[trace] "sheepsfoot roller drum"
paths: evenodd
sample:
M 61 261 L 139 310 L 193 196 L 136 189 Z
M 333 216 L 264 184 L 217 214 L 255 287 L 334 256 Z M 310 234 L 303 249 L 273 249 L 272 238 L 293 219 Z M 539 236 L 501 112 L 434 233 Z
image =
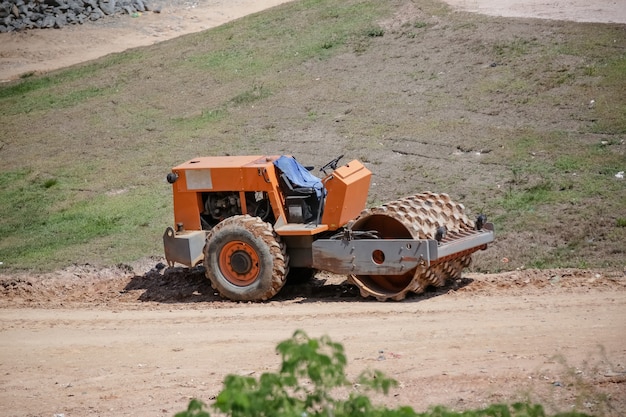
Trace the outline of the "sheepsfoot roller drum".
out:
M 350 227 L 353 241 L 353 267 L 356 273 L 348 274 L 348 280 L 359 288 L 363 297 L 373 296 L 379 301 L 404 299 L 409 292 L 421 293 L 429 286 L 439 287 L 444 285 L 448 279 L 460 277 L 462 270 L 470 265 L 472 252 L 486 248 L 486 244 L 493 240 L 492 225 L 485 223 L 482 215 L 475 223 L 465 215 L 463 205 L 452 202 L 447 194 L 437 194 L 428 192 L 400 199 L 363 211 Z M 362 264 L 357 261 L 359 257 L 367 258 Z M 371 269 L 367 262 L 368 256 L 373 267 Z

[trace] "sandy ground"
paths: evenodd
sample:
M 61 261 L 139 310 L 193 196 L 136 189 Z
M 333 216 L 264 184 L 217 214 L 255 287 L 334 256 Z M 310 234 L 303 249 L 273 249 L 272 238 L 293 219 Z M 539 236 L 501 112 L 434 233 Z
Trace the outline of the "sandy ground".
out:
M 195 1 L 179 0 L 153 0 L 153 4 L 162 6 L 160 13 L 148 12 L 141 14 L 137 19 L 126 16 L 118 16 L 78 26 L 70 26 L 57 30 L 35 30 L 0 34 L 0 81 L 7 81 L 31 72 L 43 72 L 65 67 L 131 48 L 153 44 L 186 34 L 200 31 L 217 26 L 240 17 L 276 6 L 290 0 L 199 0 Z
M 442 404 L 455 409 L 479 408 L 492 402 L 539 401 L 552 411 L 577 410 L 604 416 L 622 416 L 626 408 L 626 280 L 623 273 L 580 271 L 522 271 L 496 275 L 471 274 L 448 286 L 395 304 L 362 300 L 340 277 L 327 276 L 309 283 L 285 287 L 275 300 L 267 303 L 236 303 L 218 300 L 200 272 L 179 271 L 138 275 L 119 270 L 99 271 L 77 268 L 43 277 L 0 277 L 0 413 L 4 416 L 144 416 L 171 415 L 184 409 L 189 399 L 196 396 L 209 402 L 220 391 L 223 378 L 230 373 L 255 376 L 277 370 L 280 360 L 273 348 L 299 328 L 316 337 L 325 334 L 344 345 L 349 360 L 348 373 L 352 379 L 364 369 L 379 369 L 400 383 L 387 397 L 377 399 L 391 406 L 406 405 L 425 411 L 430 405 Z
M 623 271 L 520 271 L 497 275 L 470 274 L 444 288 L 397 303 L 364 302 L 340 277 L 324 276 L 311 283 L 287 287 L 269 303 L 243 304 L 221 301 L 198 271 L 175 270 L 164 274 L 150 269 L 156 260 L 129 270 L 95 270 L 79 267 L 43 276 L 0 276 L 0 416 L 142 416 L 171 415 L 185 408 L 189 398 L 199 397 L 209 402 L 219 392 L 224 375 L 235 373 L 256 376 L 276 369 L 280 361 L 273 348 L 299 328 L 314 336 L 326 334 L 347 348 L 350 377 L 367 368 L 379 369 L 401 383 L 384 401 L 391 406 L 406 404 L 422 411 L 434 403 L 457 409 L 477 408 L 492 402 L 539 401 L 552 411 L 574 409 L 602 416 L 626 415 L 626 278 Z M 0 34 L 0 79 L 11 79 L 28 72 L 47 71 L 129 48 L 153 43 L 210 27 L 284 1 L 238 1 L 226 2 L 199 1 L 182 8 L 164 8 L 161 14 L 145 14 L 135 19 L 123 18 L 60 30 Z M 493 14 L 626 23 L 624 6 L 617 1 L 575 1 L 525 2 L 526 8 L 500 1 L 448 1 L 463 9 Z
M 153 0 L 153 3 L 163 5 L 160 13 L 147 12 L 136 18 L 121 16 L 79 26 L 72 26 L 59 30 L 35 30 L 0 34 L 0 82 L 15 79 L 24 74 L 50 71 L 135 47 L 148 45 L 220 25 L 228 21 L 284 3 L 290 0 L 235 0 L 231 1 L 217 0 Z M 444 0 L 456 9 L 498 16 L 519 17 L 532 17 L 589 22 L 603 22 L 626 23 L 626 5 L 623 0 L 557 0 L 553 1 L 533 0 L 518 1 L 506 0 Z
M 494 16 L 550 19 L 555 20 L 564 20 L 580 22 L 615 23 L 626 23 L 626 3 L 622 0 L 591 0 L 587 1 L 575 0 L 559 0 L 555 1 L 537 0 L 443 0 L 457 9 Z

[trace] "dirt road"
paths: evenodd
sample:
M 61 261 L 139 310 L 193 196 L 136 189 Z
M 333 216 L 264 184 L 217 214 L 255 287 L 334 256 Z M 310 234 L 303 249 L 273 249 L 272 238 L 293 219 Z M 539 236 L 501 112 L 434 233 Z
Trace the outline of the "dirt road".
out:
M 218 300 L 199 272 L 164 274 L 154 272 L 140 276 L 112 271 L 98 273 L 74 270 L 43 277 L 0 277 L 0 414 L 7 416 L 142 416 L 171 415 L 183 409 L 193 396 L 209 401 L 219 392 L 223 378 L 230 373 L 259 376 L 263 372 L 276 370 L 280 359 L 274 352 L 275 345 L 301 328 L 313 337 L 325 334 L 344 345 L 349 358 L 350 377 L 367 368 L 381 370 L 401 383 L 388 397 L 379 399 L 390 405 L 410 405 L 419 411 L 440 403 L 455 409 L 477 408 L 490 403 L 530 399 L 562 411 L 575 409 L 599 415 L 618 416 L 626 412 L 626 281 L 623 272 L 559 271 L 523 271 L 499 275 L 470 275 L 442 289 L 398 303 L 365 302 L 338 277 L 326 276 L 326 280 L 287 287 L 275 301 L 259 304 L 234 303 Z
M 579 22 L 626 23 L 626 9 L 623 2 L 618 0 L 594 0 L 590 1 L 570 0 L 566 1 L 560 0 L 553 1 L 537 0 L 443 0 L 447 3 L 457 9 L 494 16 L 533 18 L 574 21 Z
M 5 33 L 0 33 L 0 82 L 14 79 L 24 74 L 45 72 L 65 67 L 136 47 L 150 45 L 190 33 L 197 32 L 221 25 L 229 21 L 285 3 L 290 0 L 198 0 L 194 1 L 180 0 L 154 0 L 150 3 L 161 12 L 157 13 L 147 12 L 134 19 L 127 16 L 117 16 L 82 25 L 76 25 L 54 30 L 34 30 Z

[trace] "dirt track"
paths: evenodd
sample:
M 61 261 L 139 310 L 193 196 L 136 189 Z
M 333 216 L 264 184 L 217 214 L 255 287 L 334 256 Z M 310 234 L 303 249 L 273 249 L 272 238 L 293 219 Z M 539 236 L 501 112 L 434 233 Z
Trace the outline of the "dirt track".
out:
M 572 409 L 608 416 L 621 416 L 626 409 L 626 280 L 622 272 L 562 271 L 523 271 L 499 275 L 469 275 L 447 287 L 396 304 L 363 301 L 339 276 L 323 276 L 308 284 L 288 286 L 275 301 L 261 304 L 234 303 L 218 300 L 199 271 L 174 270 L 164 274 L 154 271 L 140 275 L 124 270 L 95 271 L 84 266 L 42 277 L 0 277 L 0 358 L 0 402 L 4 416 L 171 415 L 184 409 L 191 396 L 209 401 L 219 392 L 224 376 L 230 373 L 254 375 L 276 370 L 280 360 L 273 348 L 299 328 L 314 336 L 325 334 L 344 345 L 349 356 L 349 373 L 354 376 L 367 367 L 381 370 L 401 383 L 384 401 L 391 405 L 410 405 L 420 411 L 436 403 L 457 409 L 476 408 L 492 402 L 512 402 L 529 398 L 561 411 Z
M 258 12 L 290 0 L 199 0 L 195 1 L 179 0 L 153 0 L 151 4 L 162 7 L 159 13 L 145 12 L 135 19 L 124 16 L 117 16 L 78 26 L 70 26 L 56 30 L 34 30 L 5 33 L 0 33 L 0 82 L 14 79 L 23 74 L 45 72 L 65 67 L 136 47 L 154 44 L 186 34 L 205 30 L 252 13 Z

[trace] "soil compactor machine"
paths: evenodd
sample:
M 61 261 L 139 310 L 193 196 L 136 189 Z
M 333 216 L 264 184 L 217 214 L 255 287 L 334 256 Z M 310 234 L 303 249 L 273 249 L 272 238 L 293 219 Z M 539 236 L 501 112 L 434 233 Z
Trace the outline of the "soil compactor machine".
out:
M 319 170 L 325 174 L 321 180 L 290 156 L 220 156 L 195 158 L 173 168 L 166 178 L 172 184 L 175 226 L 167 228 L 163 237 L 166 261 L 170 267 L 177 263 L 191 267 L 204 263 L 206 274 L 215 290 L 224 298 L 239 301 L 266 301 L 278 293 L 285 283 L 290 270 L 299 272 L 321 270 L 348 276 L 348 281 L 357 286 L 363 298 L 371 296 L 379 300 L 403 300 L 409 292 L 421 293 L 429 286 L 443 286 L 449 278 L 458 278 L 471 261 L 471 254 L 486 247 L 494 238 L 493 226 L 481 214 L 475 221 L 466 217 L 463 206 L 452 201 L 447 194 L 422 193 L 389 202 L 379 207 L 365 209 L 372 173 L 357 159 L 339 167 L 340 155 Z

